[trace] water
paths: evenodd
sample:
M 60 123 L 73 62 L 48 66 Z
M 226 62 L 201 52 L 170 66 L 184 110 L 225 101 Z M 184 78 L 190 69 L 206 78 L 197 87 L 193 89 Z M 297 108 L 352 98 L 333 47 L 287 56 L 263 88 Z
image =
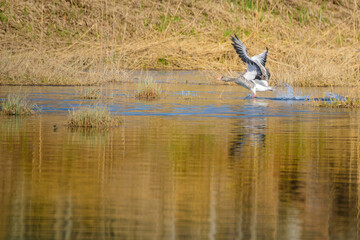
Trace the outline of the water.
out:
M 155 80 L 161 80 L 165 96 L 158 101 L 148 102 L 135 100 L 133 96 L 137 88 L 136 82 L 103 86 L 101 90 L 106 97 L 99 101 L 108 106 L 112 114 L 122 116 L 124 122 L 121 127 L 108 130 L 71 130 L 64 126 L 68 110 L 81 105 L 90 105 L 94 100 L 79 99 L 81 87 L 0 87 L 0 98 L 4 98 L 8 92 L 24 92 L 43 110 L 39 115 L 28 117 L 1 117 L 0 134 L 0 239 L 360 239 L 360 147 L 360 112 L 352 110 L 315 108 L 307 101 L 294 98 L 322 98 L 331 97 L 326 92 L 335 92 L 341 96 L 347 95 L 348 89 L 293 89 L 293 94 L 278 96 L 274 93 L 259 93 L 259 99 L 246 99 L 249 93 L 240 87 L 231 85 L 199 84 L 208 78 L 197 74 L 174 75 L 156 72 Z M 184 77 L 188 84 L 178 83 Z M 58 130 L 53 128 L 54 123 L 58 125 Z
M 309 95 L 305 96 L 302 91 L 297 91 L 290 85 L 286 84 L 286 85 L 278 87 L 276 89 L 275 93 L 277 98 L 281 100 L 309 100 L 311 96 Z

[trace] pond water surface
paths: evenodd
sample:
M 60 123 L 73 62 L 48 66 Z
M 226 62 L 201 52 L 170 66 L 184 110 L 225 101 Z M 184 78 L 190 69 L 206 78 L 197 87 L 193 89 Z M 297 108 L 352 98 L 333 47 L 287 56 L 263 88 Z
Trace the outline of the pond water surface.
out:
M 133 98 L 138 86 L 137 81 L 101 86 L 103 98 L 99 100 L 85 100 L 80 98 L 83 87 L 0 87 L 0 98 L 4 99 L 9 92 L 23 93 L 42 110 L 38 115 L 27 117 L 12 117 L 0 116 L 0 239 L 360 239 L 360 111 L 352 110 L 314 108 L 307 98 L 326 98 L 329 91 L 344 95 L 349 93 L 350 89 L 331 89 L 321 88 L 305 89 L 280 88 L 274 93 L 259 93 L 259 99 L 251 99 L 247 90 L 235 85 L 222 85 L 209 81 L 207 76 L 194 72 L 152 72 L 153 79 L 161 84 L 164 95 L 157 101 L 140 101 Z M 113 114 L 123 117 L 122 127 L 105 130 L 87 129 L 69 129 L 64 126 L 69 110 L 95 102 L 106 105 Z

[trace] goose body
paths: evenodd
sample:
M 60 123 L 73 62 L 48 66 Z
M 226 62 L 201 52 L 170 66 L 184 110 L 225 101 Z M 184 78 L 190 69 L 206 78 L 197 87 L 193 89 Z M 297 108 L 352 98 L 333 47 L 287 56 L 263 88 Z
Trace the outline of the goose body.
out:
M 234 82 L 242 86 L 247 89 L 248 89 L 252 92 L 254 97 L 256 97 L 256 92 L 273 91 L 274 89 L 270 87 L 268 82 L 270 77 L 270 73 L 265 67 L 268 52 L 268 48 L 266 48 L 266 51 L 258 55 L 254 56 L 250 58 L 243 43 L 239 39 L 236 35 L 231 37 L 232 42 L 232 46 L 233 46 L 238 55 L 244 63 L 248 64 L 247 70 L 246 70 L 245 74 L 240 74 L 237 78 L 223 76 L 218 79 L 227 82 Z

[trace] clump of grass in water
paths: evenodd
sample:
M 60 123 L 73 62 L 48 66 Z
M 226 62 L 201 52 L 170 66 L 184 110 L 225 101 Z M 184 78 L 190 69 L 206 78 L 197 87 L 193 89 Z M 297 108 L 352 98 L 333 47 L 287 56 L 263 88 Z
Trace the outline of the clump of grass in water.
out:
M 70 115 L 69 119 L 67 123 L 67 126 L 72 128 L 75 127 L 83 127 L 87 128 L 100 127 L 100 128 L 113 127 L 119 126 L 122 122 L 118 117 L 112 117 L 110 113 L 106 108 L 102 106 L 97 105 L 95 106 L 85 107 L 81 109 L 77 110 L 72 109 L 74 110 L 69 111 Z
M 30 104 L 26 97 L 18 94 L 9 94 L 6 100 L 2 103 L 1 110 L 1 114 L 8 115 L 30 115 L 34 114 L 37 107 L 35 104 Z
M 349 108 L 353 109 L 356 108 L 360 108 L 360 99 L 345 97 L 347 98 L 339 99 L 330 99 L 330 101 L 314 101 L 314 106 L 318 107 L 335 108 Z
M 192 101 L 195 96 L 197 95 L 195 94 L 190 91 L 182 91 L 182 96 L 184 100 L 188 100 Z
M 139 83 L 136 95 L 134 96 L 138 99 L 147 100 L 155 100 L 159 98 L 160 97 L 161 89 L 159 85 L 155 82 L 154 82 L 152 78 L 146 78 L 144 81 Z
M 82 91 L 82 93 L 80 94 L 82 94 L 80 98 L 85 99 L 98 99 L 102 96 L 101 95 L 100 89 L 96 88 L 89 88 L 88 90 Z

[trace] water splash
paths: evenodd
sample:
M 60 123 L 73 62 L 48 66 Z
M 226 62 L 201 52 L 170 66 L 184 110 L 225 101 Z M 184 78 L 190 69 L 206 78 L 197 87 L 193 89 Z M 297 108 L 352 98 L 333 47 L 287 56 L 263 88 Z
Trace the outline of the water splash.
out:
M 276 98 L 278 98 L 280 100 L 308 100 L 310 99 L 310 95 L 305 95 L 300 91 L 293 88 L 293 86 L 287 84 L 282 86 L 281 87 L 276 89 L 275 94 L 276 92 Z

